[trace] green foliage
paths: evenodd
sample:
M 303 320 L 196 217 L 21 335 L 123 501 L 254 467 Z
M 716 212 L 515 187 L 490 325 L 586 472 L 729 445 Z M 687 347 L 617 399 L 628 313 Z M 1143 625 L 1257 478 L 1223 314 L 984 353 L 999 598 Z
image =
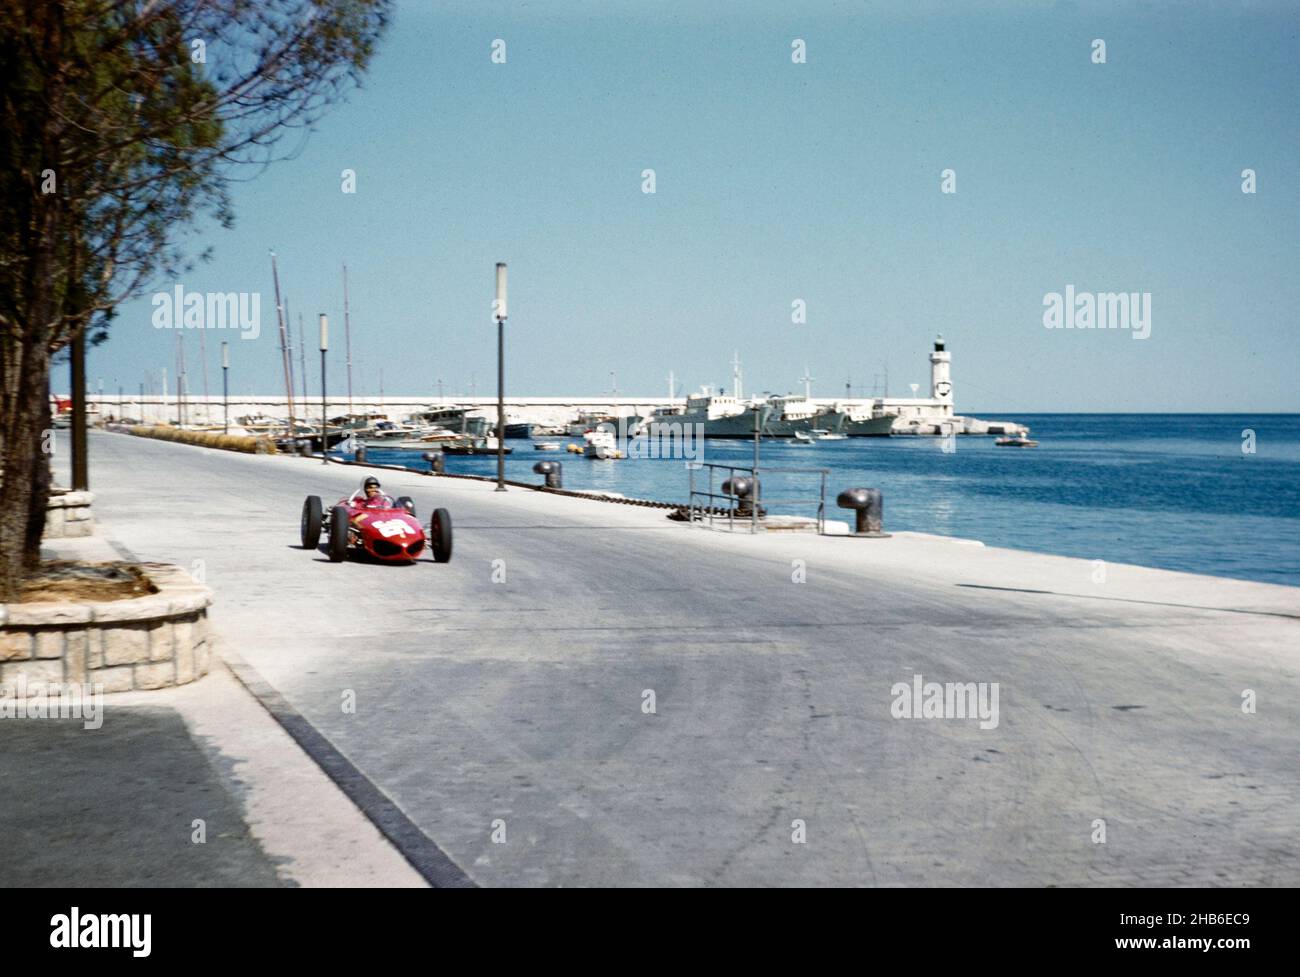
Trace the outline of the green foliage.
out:
M 156 274 L 183 271 L 188 237 L 201 215 L 230 223 L 229 182 L 242 164 L 264 165 L 276 158 L 275 146 L 288 130 L 309 126 L 361 76 L 388 21 L 389 0 L 163 0 L 148 3 L 113 0 L 9 0 L 0 10 L 0 167 L 0 328 L 44 337 L 55 350 L 88 321 L 141 291 Z M 38 308 L 48 321 L 32 322 L 33 258 L 45 246 L 47 298 Z M 58 186 L 53 194 L 43 191 L 51 173 Z
M 277 158 L 276 146 L 288 131 L 310 126 L 362 76 L 388 23 L 391 0 L 5 0 L 0 5 L 0 499 L 0 601 L 18 590 L 25 560 L 37 551 L 48 488 L 40 442 L 46 415 L 50 357 L 83 331 L 102 340 L 116 305 L 140 293 L 161 273 L 177 275 L 193 257 L 186 246 L 200 216 L 230 223 L 229 181 L 241 167 L 265 165 Z

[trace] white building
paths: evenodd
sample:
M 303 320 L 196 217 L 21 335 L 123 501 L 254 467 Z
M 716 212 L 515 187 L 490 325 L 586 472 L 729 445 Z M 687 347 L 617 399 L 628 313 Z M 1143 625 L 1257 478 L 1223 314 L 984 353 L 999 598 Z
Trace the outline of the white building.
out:
M 899 398 L 887 396 L 870 400 L 850 407 L 850 412 L 856 415 L 868 413 L 873 416 L 884 414 L 896 414 L 897 418 L 893 426 L 893 434 L 937 435 L 956 434 L 1013 434 L 1028 430 L 1015 422 L 985 421 L 955 414 L 951 370 L 951 356 L 941 335 L 936 338 L 932 351 L 929 355 L 931 379 L 929 397 Z

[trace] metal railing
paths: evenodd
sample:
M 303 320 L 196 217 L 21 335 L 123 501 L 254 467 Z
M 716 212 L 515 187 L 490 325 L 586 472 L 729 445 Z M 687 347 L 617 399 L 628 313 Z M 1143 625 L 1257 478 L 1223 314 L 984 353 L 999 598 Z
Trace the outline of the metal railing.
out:
M 690 474 L 690 522 L 706 522 L 711 529 L 716 521 L 725 517 L 729 529 L 734 530 L 737 520 L 749 522 L 751 534 L 758 531 L 765 505 L 815 505 L 817 532 L 824 534 L 826 483 L 830 468 L 749 467 L 708 463 L 696 463 L 687 466 Z M 763 496 L 762 491 L 762 477 L 769 474 L 818 475 L 818 493 L 785 498 Z M 723 485 L 739 476 L 749 477 L 752 489 L 748 497 L 720 491 Z M 707 469 L 707 485 L 697 485 L 697 472 Z

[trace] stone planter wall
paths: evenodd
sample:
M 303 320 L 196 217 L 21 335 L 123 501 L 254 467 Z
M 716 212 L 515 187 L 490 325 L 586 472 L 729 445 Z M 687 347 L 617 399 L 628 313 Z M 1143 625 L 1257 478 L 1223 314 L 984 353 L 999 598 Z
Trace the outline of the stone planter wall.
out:
M 65 491 L 56 494 L 52 492 L 47 503 L 44 538 L 85 537 L 93 534 L 92 493 L 83 491 Z
M 105 692 L 163 688 L 188 683 L 208 673 L 210 646 L 207 612 L 212 592 L 178 567 L 166 564 L 141 564 L 143 570 L 158 589 L 158 593 L 125 600 L 105 602 L 61 602 L 0 605 L 0 695 L 23 675 L 27 682 L 101 684 Z

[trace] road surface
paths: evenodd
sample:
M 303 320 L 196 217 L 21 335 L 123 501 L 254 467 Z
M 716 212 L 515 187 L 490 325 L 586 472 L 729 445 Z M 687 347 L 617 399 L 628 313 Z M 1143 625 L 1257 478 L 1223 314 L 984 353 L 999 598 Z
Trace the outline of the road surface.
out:
M 199 568 L 216 594 L 211 618 L 224 646 L 244 660 L 473 881 L 482 885 L 1300 885 L 1300 589 L 1001 550 L 905 534 L 886 540 L 719 533 L 667 521 L 663 512 L 514 490 L 499 495 L 486 483 L 378 471 L 387 492 L 412 495 L 422 519 L 438 504 L 453 513 L 456 555 L 449 565 L 335 565 L 298 547 L 298 512 L 308 492 L 332 501 L 357 486 L 367 470 L 287 457 L 247 456 L 98 432 L 90 438 L 96 519 L 137 556 Z M 967 718 L 896 719 L 894 685 L 921 681 L 998 684 L 998 725 Z

